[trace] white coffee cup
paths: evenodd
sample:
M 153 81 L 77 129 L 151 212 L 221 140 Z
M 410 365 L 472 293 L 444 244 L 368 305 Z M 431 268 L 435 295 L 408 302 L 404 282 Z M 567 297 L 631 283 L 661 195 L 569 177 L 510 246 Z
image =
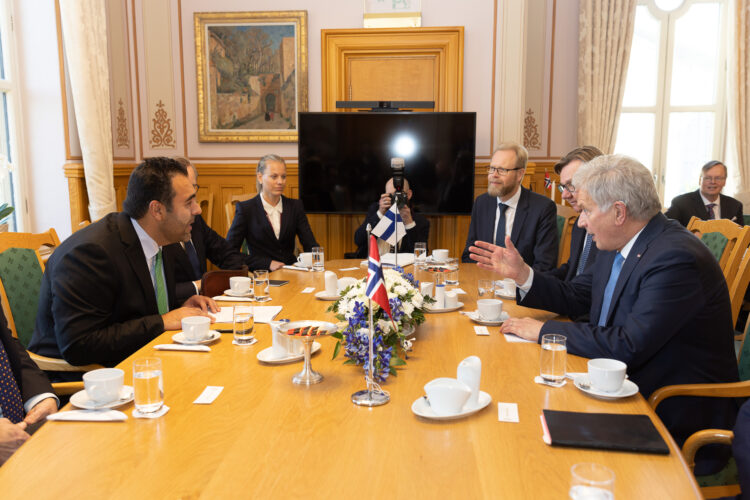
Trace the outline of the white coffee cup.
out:
M 457 368 L 457 380 L 462 381 L 470 387 L 471 391 L 471 395 L 467 403 L 469 407 L 477 407 L 480 389 L 481 367 L 481 361 L 479 357 L 475 356 L 469 356 L 460 362 Z
M 497 299 L 481 299 L 477 301 L 477 308 L 481 319 L 487 321 L 496 321 L 500 319 L 502 314 L 503 302 Z
M 434 290 L 434 298 L 436 302 L 431 306 L 436 309 L 441 309 L 445 308 L 445 285 L 441 284 L 436 286 Z
M 182 330 L 184 338 L 188 341 L 194 342 L 203 340 L 207 338 L 209 334 L 210 318 L 205 316 L 189 316 L 182 319 L 181 322 Z
M 338 279 L 337 283 L 337 287 L 338 293 L 343 292 L 347 287 L 353 286 L 357 283 L 357 279 L 352 277 L 344 277 Z
M 236 276 L 234 277 L 230 277 L 229 282 L 231 291 L 236 294 L 248 294 L 252 286 L 252 282 L 251 278 L 244 276 Z
M 455 291 L 446 291 L 445 294 L 444 302 L 445 304 L 445 308 L 453 308 L 458 306 L 458 297 Z
M 589 380 L 594 389 L 605 392 L 613 393 L 619 391 L 622 387 L 625 379 L 627 367 L 625 363 L 618 360 L 605 358 L 596 358 L 588 361 L 588 370 Z
M 441 416 L 454 415 L 460 412 L 464 405 L 471 395 L 471 388 L 465 383 L 454 378 L 437 378 L 427 383 L 424 388 L 429 403 L 431 408 L 436 415 Z
M 312 252 L 304 252 L 299 254 L 298 259 L 297 259 L 299 263 L 305 267 L 312 267 Z
M 337 276 L 334 272 L 330 271 L 325 271 L 324 274 L 325 291 L 326 295 L 331 296 L 337 295 L 338 289 L 338 280 Z
M 438 262 L 442 262 L 446 261 L 449 257 L 449 250 L 447 249 L 433 249 L 432 254 L 433 260 L 437 261 Z
M 424 296 L 432 296 L 433 294 L 434 287 L 434 283 L 432 282 L 421 282 L 420 285 L 420 293 Z
M 288 345 L 289 337 L 280 333 L 280 328 L 285 328 L 288 323 L 286 322 L 271 322 L 270 324 L 272 332 L 272 354 L 277 358 L 281 358 L 285 357 L 289 354 Z
M 124 374 L 123 370 L 115 368 L 103 368 L 88 372 L 83 375 L 84 388 L 89 399 L 98 404 L 106 404 L 120 399 L 120 394 L 124 381 Z
M 514 295 L 516 292 L 516 284 L 514 280 L 510 278 L 507 278 L 502 280 L 504 292 L 507 294 L 513 293 Z

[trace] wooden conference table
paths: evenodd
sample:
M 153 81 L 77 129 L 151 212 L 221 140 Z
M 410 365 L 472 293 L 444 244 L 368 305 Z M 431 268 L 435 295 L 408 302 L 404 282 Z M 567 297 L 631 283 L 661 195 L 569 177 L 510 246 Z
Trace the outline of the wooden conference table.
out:
M 123 362 L 126 384 L 131 384 L 133 357 L 156 356 L 163 360 L 165 403 L 172 409 L 163 417 L 152 420 L 131 418 L 132 403 L 120 409 L 130 417 L 122 423 L 48 422 L 0 470 L 0 497 L 6 500 L 18 498 L 223 498 L 280 497 L 331 498 L 349 496 L 368 498 L 567 498 L 571 465 L 581 462 L 600 462 L 616 472 L 615 498 L 700 498 L 697 487 L 673 441 L 640 395 L 614 402 L 601 401 L 585 395 L 570 383 L 559 389 L 534 384 L 539 367 L 539 346 L 531 343 L 508 343 L 494 326 L 489 337 L 475 335 L 472 321 L 457 312 L 427 315 L 427 321 L 417 329 L 417 338 L 407 366 L 383 385 L 392 398 L 385 406 L 369 409 L 351 404 L 350 394 L 365 387 L 362 368 L 342 364 L 343 358 L 330 361 L 336 339 L 322 338 L 322 350 L 312 358 L 312 367 L 326 377 L 320 384 L 309 387 L 293 385 L 290 378 L 301 369 L 301 362 L 285 365 L 263 365 L 255 356 L 272 343 L 269 325 L 255 325 L 259 342 L 249 347 L 233 346 L 230 333 L 211 345 L 211 353 L 154 351 L 152 344 L 171 342 L 172 331 L 164 334 Z M 539 416 L 543 408 L 577 411 L 649 414 L 672 450 L 668 456 L 549 447 L 542 442 Z M 474 416 L 452 421 L 429 421 L 413 415 L 410 405 L 423 394 L 423 384 L 438 376 L 455 376 L 458 362 L 472 354 L 482 359 L 481 389 L 492 395 L 492 404 Z M 307 286 L 323 290 L 323 274 L 280 269 L 271 277 L 290 280 L 289 285 L 271 289 L 272 305 L 284 305 L 279 318 L 333 320 L 325 310 L 331 303 L 300 292 Z M 460 273 L 464 310 L 475 310 L 477 278 L 485 274 L 474 265 L 462 265 Z M 497 402 L 517 402 L 521 423 L 499 423 Z M 192 404 L 207 385 L 224 386 L 222 394 L 210 405 Z M 553 313 L 523 308 L 506 299 L 505 306 L 512 316 L 554 317 Z M 366 269 L 341 273 L 339 269 L 358 265 L 360 261 L 334 261 L 326 264 L 340 276 L 365 277 Z M 585 371 L 585 359 L 568 355 L 568 371 Z

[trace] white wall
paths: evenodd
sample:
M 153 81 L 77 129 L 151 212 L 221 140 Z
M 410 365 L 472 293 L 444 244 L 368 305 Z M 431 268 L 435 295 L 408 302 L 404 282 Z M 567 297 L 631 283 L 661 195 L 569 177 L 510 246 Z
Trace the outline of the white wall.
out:
M 15 15 L 14 21 L 18 61 L 22 123 L 21 127 L 22 149 L 25 173 L 29 216 L 25 231 L 40 232 L 53 226 L 62 240 L 70 234 L 71 228 L 67 182 L 64 176 L 65 149 L 55 12 L 54 0 L 13 0 Z

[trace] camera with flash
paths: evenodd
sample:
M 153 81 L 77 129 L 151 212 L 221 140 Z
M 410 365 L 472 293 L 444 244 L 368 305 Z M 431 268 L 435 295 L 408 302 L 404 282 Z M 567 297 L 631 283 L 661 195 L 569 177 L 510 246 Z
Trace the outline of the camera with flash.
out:
M 392 176 L 395 193 L 391 194 L 391 203 L 397 205 L 398 209 L 401 209 L 407 205 L 408 200 L 406 192 L 404 190 L 404 175 L 405 163 L 403 158 L 395 157 L 391 159 L 391 164 Z

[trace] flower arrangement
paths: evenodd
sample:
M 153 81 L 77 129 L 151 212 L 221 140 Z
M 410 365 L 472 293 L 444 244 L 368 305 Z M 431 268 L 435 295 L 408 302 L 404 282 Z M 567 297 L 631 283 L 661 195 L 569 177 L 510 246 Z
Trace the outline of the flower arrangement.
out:
M 405 359 L 407 350 L 410 345 L 406 338 L 417 326 L 425 321 L 423 308 L 426 303 L 434 303 L 434 298 L 420 294 L 418 283 L 410 273 L 405 273 L 401 267 L 383 269 L 384 281 L 388 294 L 393 322 L 377 303 L 373 303 L 373 321 L 375 333 L 373 340 L 374 363 L 373 376 L 377 382 L 384 382 L 390 374 L 396 375 L 395 367 L 405 365 L 406 361 L 397 355 L 400 347 Z M 341 292 L 339 299 L 329 307 L 328 311 L 333 311 L 338 319 L 346 324 L 343 329 L 333 334 L 338 340 L 333 353 L 333 360 L 337 357 L 343 345 L 346 359 L 345 364 L 362 364 L 366 371 L 369 362 L 368 319 L 368 299 L 366 293 L 367 279 L 364 278 Z

